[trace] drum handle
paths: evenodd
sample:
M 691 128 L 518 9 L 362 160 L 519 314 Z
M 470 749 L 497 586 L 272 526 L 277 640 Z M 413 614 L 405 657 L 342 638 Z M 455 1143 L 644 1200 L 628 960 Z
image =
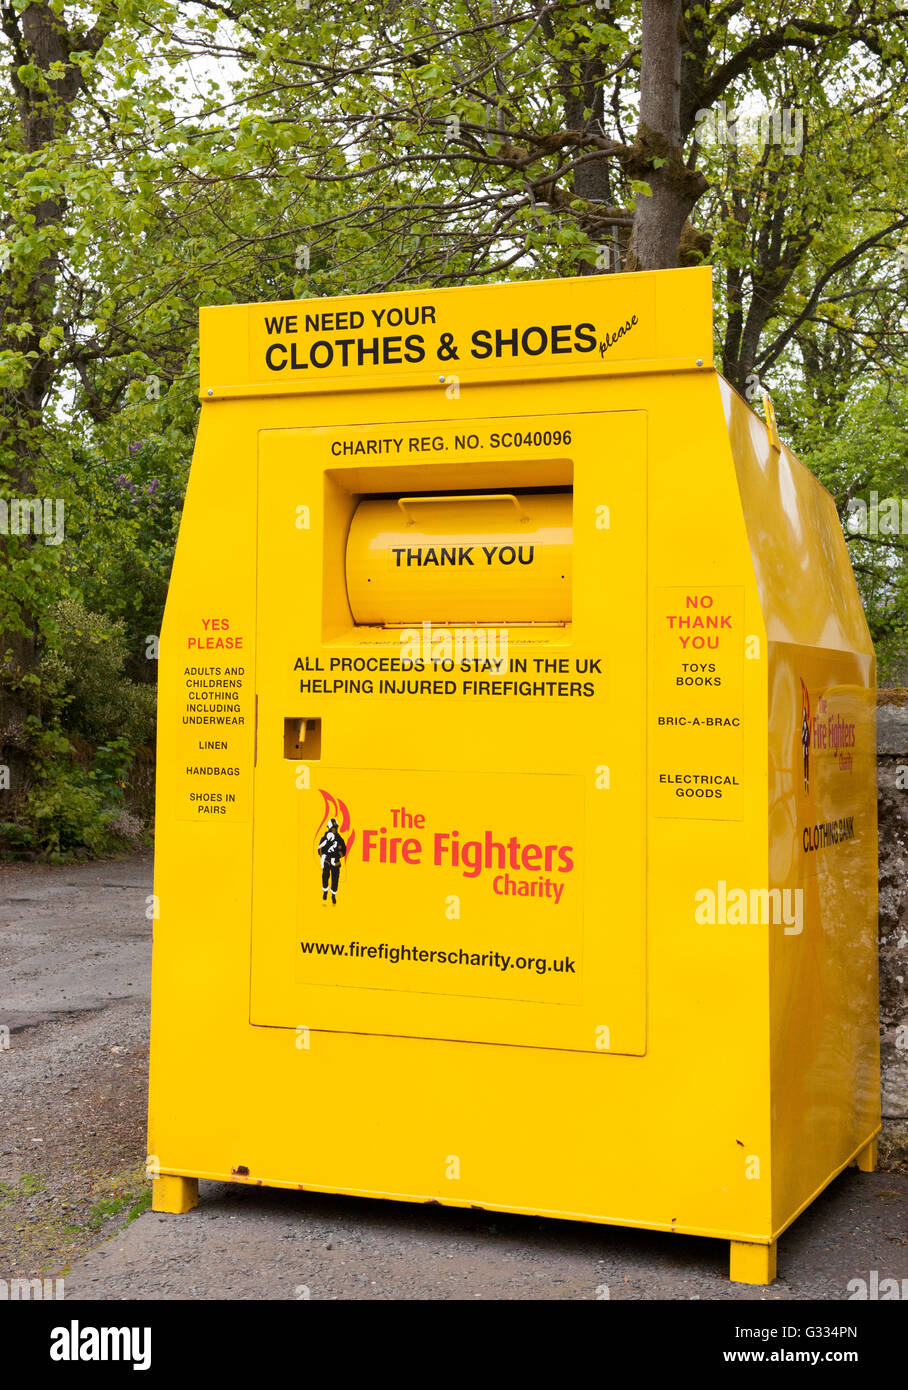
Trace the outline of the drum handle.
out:
M 496 494 L 479 494 L 452 496 L 451 495 L 402 497 L 398 499 L 398 505 L 407 518 L 407 525 L 415 524 L 413 518 L 407 514 L 407 506 L 419 503 L 452 503 L 476 501 L 492 502 L 497 501 L 504 501 L 512 503 L 516 507 L 521 523 L 529 522 L 529 517 L 523 513 L 520 501 L 515 494 L 505 493 Z

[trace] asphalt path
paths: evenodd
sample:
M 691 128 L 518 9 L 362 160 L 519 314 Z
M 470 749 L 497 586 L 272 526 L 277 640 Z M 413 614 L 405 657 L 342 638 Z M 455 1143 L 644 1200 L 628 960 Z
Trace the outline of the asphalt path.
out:
M 151 887 L 151 855 L 143 855 L 74 866 L 0 865 L 0 1028 L 9 1028 L 8 1046 L 0 1051 L 0 1279 L 62 1277 L 64 1298 L 97 1300 L 270 1299 L 293 1300 L 846 1300 L 889 1279 L 908 1282 L 908 1177 L 894 1173 L 843 1173 L 784 1235 L 779 1245 L 779 1279 L 764 1289 L 729 1283 L 726 1242 L 486 1212 L 203 1182 L 199 1208 L 181 1217 L 151 1213 L 144 1174 L 151 926 L 145 914 Z

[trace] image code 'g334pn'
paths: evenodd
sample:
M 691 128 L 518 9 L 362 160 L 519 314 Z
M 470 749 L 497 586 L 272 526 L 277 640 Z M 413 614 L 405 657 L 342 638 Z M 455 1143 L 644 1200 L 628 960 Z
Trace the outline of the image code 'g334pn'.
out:
M 873 1167 L 879 1119 L 876 948 L 875 678 L 873 651 L 833 501 L 779 439 L 768 398 L 762 420 L 714 369 L 709 268 L 208 309 L 201 311 L 201 418 L 161 640 L 149 1157 L 156 1211 L 188 1211 L 200 1178 L 463 1206 L 706 1235 L 731 1241 L 731 1278 L 757 1284 L 773 1279 L 777 1236 L 846 1164 Z

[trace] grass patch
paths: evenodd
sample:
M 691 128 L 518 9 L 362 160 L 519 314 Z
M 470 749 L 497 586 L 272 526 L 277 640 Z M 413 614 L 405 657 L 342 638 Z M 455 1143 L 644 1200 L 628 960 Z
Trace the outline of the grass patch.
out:
M 16 1197 L 32 1195 L 42 1191 L 46 1186 L 46 1180 L 36 1175 L 25 1173 L 20 1176 L 16 1183 L 12 1184 L 6 1183 L 0 1183 L 0 1203 L 6 1205 L 12 1202 Z
M 83 1225 L 90 1230 L 97 1230 L 113 1217 L 127 1211 L 127 1216 L 123 1224 L 124 1228 L 150 1207 L 152 1198 L 151 1190 L 147 1189 L 136 1194 L 134 1189 L 100 1199 L 91 1209 Z

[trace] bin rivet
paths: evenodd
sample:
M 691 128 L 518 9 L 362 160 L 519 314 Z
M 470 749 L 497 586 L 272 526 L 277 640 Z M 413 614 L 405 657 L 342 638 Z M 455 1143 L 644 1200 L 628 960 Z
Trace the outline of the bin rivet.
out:
M 214 389 L 210 388 L 207 390 L 207 394 L 209 397 L 213 395 L 213 390 Z
M 696 364 L 698 367 L 703 366 L 703 358 L 699 358 L 696 360 Z
M 445 379 L 443 375 L 438 376 L 438 382 L 442 384 L 443 384 Z

